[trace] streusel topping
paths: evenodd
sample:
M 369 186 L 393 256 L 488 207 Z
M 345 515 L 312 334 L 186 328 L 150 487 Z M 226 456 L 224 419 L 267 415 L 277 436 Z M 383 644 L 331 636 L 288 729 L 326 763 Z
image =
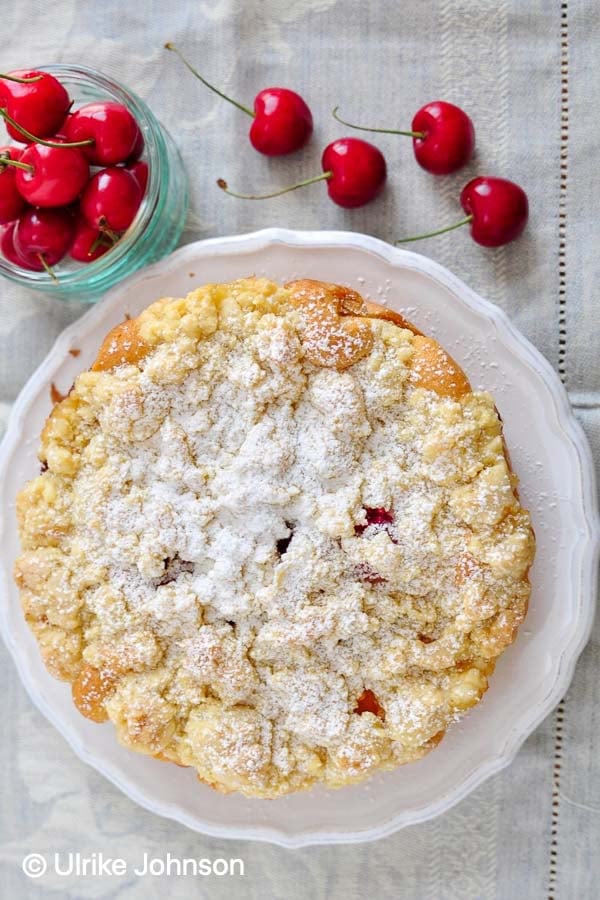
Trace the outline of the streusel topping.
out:
M 181 299 L 162 299 L 109 335 L 92 370 L 79 375 L 69 396 L 56 406 L 44 429 L 40 458 L 49 468 L 25 487 L 18 499 L 23 551 L 16 568 L 25 612 L 51 673 L 72 683 L 74 700 L 83 714 L 99 722 L 110 718 L 125 746 L 196 768 L 200 779 L 222 790 L 267 798 L 322 782 L 336 787 L 418 758 L 438 743 L 446 727 L 482 697 L 496 657 L 513 639 L 527 606 L 534 537 L 504 453 L 500 421 L 490 395 L 471 391 L 463 373 L 437 344 L 345 289 L 305 280 L 282 288 L 266 280 L 248 279 L 224 285 L 208 285 Z

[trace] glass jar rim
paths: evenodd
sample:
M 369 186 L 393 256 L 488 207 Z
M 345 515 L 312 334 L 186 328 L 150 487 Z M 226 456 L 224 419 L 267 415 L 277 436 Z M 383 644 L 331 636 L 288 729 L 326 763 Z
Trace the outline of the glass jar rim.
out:
M 105 92 L 110 99 L 123 103 L 133 115 L 143 134 L 148 172 L 148 179 L 145 193 L 133 222 L 110 251 L 97 259 L 70 271 L 60 273 L 60 287 L 83 287 L 89 279 L 99 276 L 113 267 L 128 254 L 148 224 L 155 210 L 159 198 L 160 184 L 160 158 L 163 141 L 160 124 L 145 102 L 132 91 L 117 81 L 97 70 L 81 65 L 50 64 L 34 67 L 40 71 L 44 71 L 71 83 L 87 84 Z M 48 272 L 30 271 L 17 266 L 0 255 L 0 274 L 5 274 L 13 280 L 35 289 L 53 284 Z

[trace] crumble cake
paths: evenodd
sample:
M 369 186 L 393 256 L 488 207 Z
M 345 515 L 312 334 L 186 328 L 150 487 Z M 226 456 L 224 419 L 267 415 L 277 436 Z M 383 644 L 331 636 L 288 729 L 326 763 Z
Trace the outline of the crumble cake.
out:
M 162 299 L 108 334 L 91 369 L 79 375 L 70 394 L 54 407 L 41 436 L 42 473 L 23 488 L 17 504 L 23 550 L 15 569 L 25 615 L 51 674 L 70 683 L 79 712 L 98 723 L 109 719 L 125 747 L 196 769 L 200 779 L 218 789 L 266 799 L 321 783 L 335 788 L 420 758 L 440 741 L 447 727 L 481 699 L 498 655 L 511 643 L 526 612 L 534 540 L 528 513 L 521 507 L 494 403 L 488 393 L 472 391 L 464 373 L 440 346 L 393 311 L 372 304 L 345 287 L 303 279 L 281 287 L 268 280 L 251 278 L 201 287 L 182 299 Z

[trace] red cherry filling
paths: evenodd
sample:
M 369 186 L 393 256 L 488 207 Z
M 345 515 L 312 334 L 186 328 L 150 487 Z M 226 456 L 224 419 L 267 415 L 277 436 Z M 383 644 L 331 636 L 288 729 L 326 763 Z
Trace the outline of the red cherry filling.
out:
M 372 713 L 383 721 L 385 720 L 385 711 L 379 702 L 375 694 L 369 689 L 365 689 L 358 698 L 356 706 L 353 711 L 358 714 L 361 715 L 366 712 Z
M 291 542 L 293 537 L 294 529 L 293 523 L 286 521 L 285 524 L 289 531 L 289 535 L 285 537 L 281 538 L 276 541 L 276 546 L 277 552 L 280 557 L 287 552 L 289 546 Z
M 377 530 L 385 530 L 388 534 L 393 543 L 397 543 L 396 539 L 390 530 L 390 526 L 394 523 L 394 517 L 393 512 L 382 507 L 373 508 L 369 507 L 365 507 L 365 512 L 366 524 L 355 524 L 355 535 L 361 535 L 370 527 L 375 526 Z M 354 567 L 353 573 L 356 578 L 371 584 L 380 584 L 384 583 L 388 580 L 381 575 L 367 563 L 363 562 Z
M 354 567 L 353 572 L 355 577 L 370 584 L 379 584 L 386 583 L 387 579 L 382 576 L 367 563 L 360 563 Z
M 177 553 L 174 557 L 165 559 L 165 569 L 164 574 L 153 581 L 155 587 L 166 585 L 177 580 L 178 576 L 183 573 L 193 573 L 194 569 L 194 562 L 183 560 Z
M 355 525 L 355 534 L 361 534 L 369 527 L 374 525 L 384 528 L 394 522 L 393 512 L 382 507 L 376 508 L 365 507 L 366 524 L 359 524 Z

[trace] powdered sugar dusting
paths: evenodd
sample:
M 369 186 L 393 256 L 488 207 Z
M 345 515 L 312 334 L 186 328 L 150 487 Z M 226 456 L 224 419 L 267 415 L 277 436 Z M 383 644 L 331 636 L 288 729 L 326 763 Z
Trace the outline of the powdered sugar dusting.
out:
M 67 678 L 76 681 L 83 660 L 99 670 L 110 663 L 115 679 L 99 698 L 125 744 L 194 766 L 205 781 L 254 795 L 272 796 L 322 780 L 333 786 L 422 755 L 436 735 L 482 695 L 493 656 L 502 651 L 525 609 L 532 542 L 528 516 L 520 509 L 503 452 L 499 420 L 489 395 L 470 393 L 458 401 L 418 386 L 411 378 L 412 334 L 388 322 L 355 320 L 354 333 L 309 310 L 308 325 L 287 293 L 266 282 L 249 280 L 196 292 L 186 301 L 160 304 L 139 325 L 159 334 L 152 351 L 140 363 L 82 375 L 44 438 L 50 469 L 22 494 L 24 554 L 19 564 L 25 607 L 49 661 L 57 651 L 46 624 L 35 618 L 40 607 L 54 628 L 77 636 L 80 644 L 61 659 Z M 58 614 L 60 590 L 39 576 L 49 552 L 41 533 L 56 528 L 58 512 L 70 521 L 53 545 L 52 571 L 63 571 L 76 601 L 70 616 Z M 357 700 L 366 689 L 376 696 L 384 715 L 356 714 Z M 191 342 L 208 307 L 219 313 L 219 328 Z M 331 366 L 342 340 L 344 353 L 361 355 L 351 366 Z M 65 444 L 61 415 L 75 437 Z M 65 510 L 57 496 L 69 497 Z

